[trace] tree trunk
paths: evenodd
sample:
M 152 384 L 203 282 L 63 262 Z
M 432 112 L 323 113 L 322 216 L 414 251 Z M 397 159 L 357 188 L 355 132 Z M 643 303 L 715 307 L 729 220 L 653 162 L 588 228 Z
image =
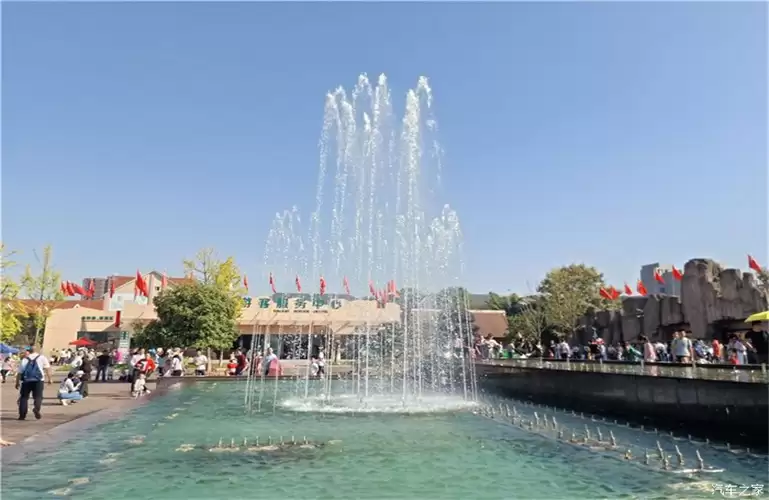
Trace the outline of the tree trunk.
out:
M 38 325 L 35 329 L 34 342 L 31 344 L 37 348 L 39 347 L 38 344 L 40 331 L 41 329 Z

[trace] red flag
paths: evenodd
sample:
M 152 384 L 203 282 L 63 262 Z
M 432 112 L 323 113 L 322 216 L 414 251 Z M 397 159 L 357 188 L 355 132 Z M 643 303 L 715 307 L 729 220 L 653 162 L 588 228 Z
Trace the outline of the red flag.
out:
M 611 299 L 614 300 L 618 299 L 620 297 L 620 293 L 615 287 L 611 286 L 609 290 L 609 294 L 611 295 Z
M 274 294 L 278 292 L 276 290 L 274 278 L 272 273 L 270 273 L 269 276 L 269 284 L 273 293 Z M 297 279 L 298 281 L 298 276 Z
M 630 286 L 625 282 L 624 286 L 624 290 L 626 295 L 633 295 L 633 292 Z
M 115 325 L 116 327 L 120 327 L 121 323 L 121 311 L 119 310 L 115 312 Z
M 638 280 L 636 289 L 639 294 L 643 296 L 647 296 L 648 292 L 645 286 L 642 282 L 641 280 Z
M 683 275 L 674 265 L 672 268 L 672 274 L 675 280 L 680 281 L 682 280 L 683 276 Z
M 370 280 L 369 283 L 369 288 L 371 295 L 375 297 L 376 298 L 378 298 L 378 294 L 373 282 L 373 281 Z
M 605 288 L 601 287 L 599 291 L 600 296 L 608 300 L 613 300 L 612 297 L 612 296 Z
M 324 278 L 324 277 L 321 276 L 320 279 L 320 295 L 325 295 L 326 287 L 326 282 Z
M 88 292 L 88 298 L 92 298 L 95 294 L 95 279 L 91 277 Z
M 664 285 L 665 283 L 665 281 L 660 272 L 659 268 L 656 268 L 654 272 L 654 279 L 659 283 Z
M 244 275 L 243 280 L 243 284 L 246 291 L 247 292 L 249 291 L 249 287 L 247 275 Z M 272 275 L 270 272 L 270 283 L 272 286 Z M 274 291 L 274 285 L 273 287 L 273 293 Z
M 762 269 L 758 262 L 750 255 L 748 255 L 748 264 L 750 269 L 756 272 L 762 272 Z
M 350 295 L 350 289 L 348 280 L 346 276 L 343 279 L 343 286 L 347 295 Z
M 115 290 L 114 278 L 110 280 L 110 288 L 109 297 L 112 298 L 113 298 Z M 116 322 L 116 326 L 119 326 L 118 321 L 117 319 Z
M 383 290 L 381 294 L 381 298 L 382 306 L 384 306 L 387 304 L 388 300 L 388 292 L 386 288 L 385 290 Z M 388 288 L 390 287 L 389 283 L 387 284 Z
M 67 281 L 66 283 L 66 287 L 68 296 L 74 296 L 75 294 L 75 290 L 73 285 L 71 282 Z
M 138 292 L 148 298 L 148 292 L 146 283 L 140 271 L 137 269 L 136 278 L 136 282 L 135 287 Z
M 60 283 L 60 290 L 66 297 L 68 294 L 67 287 L 63 281 Z
M 388 283 L 388 293 L 394 297 L 398 297 L 399 295 L 396 285 L 395 280 L 390 280 Z
M 166 275 L 165 271 L 162 275 L 161 282 L 161 289 L 165 289 L 167 287 L 168 283 L 167 273 Z
M 137 270 L 136 281 L 136 286 L 139 292 L 146 297 L 149 295 L 148 286 L 142 275 L 139 270 Z
M 87 296 L 87 291 L 80 286 L 81 285 L 75 284 L 73 282 L 72 287 L 72 288 L 74 292 L 75 293 L 82 296 L 80 297 Z
M 301 283 L 300 279 L 298 275 L 296 275 L 295 281 L 296 287 L 298 292 L 301 293 L 302 289 L 301 287 Z

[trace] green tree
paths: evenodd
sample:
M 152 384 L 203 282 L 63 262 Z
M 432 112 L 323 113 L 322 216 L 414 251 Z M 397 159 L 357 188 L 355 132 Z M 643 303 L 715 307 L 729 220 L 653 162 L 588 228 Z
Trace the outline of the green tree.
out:
M 140 321 L 136 321 L 132 323 L 131 348 L 137 348 L 166 347 L 172 347 L 177 345 L 163 329 L 158 321 L 156 320 L 145 325 Z
M 487 301 L 487 306 L 493 310 L 504 310 L 507 316 L 510 317 L 520 313 L 524 304 L 523 298 L 514 293 L 507 296 L 502 296 L 493 292 L 489 292 L 489 297 Z
M 186 274 L 191 275 L 199 282 L 206 285 L 214 285 L 224 290 L 240 294 L 245 291 L 242 285 L 242 279 L 240 271 L 233 257 L 229 257 L 223 260 L 220 259 L 213 248 L 204 248 L 198 252 L 194 258 L 184 260 L 183 264 Z
M 213 248 L 204 248 L 199 251 L 193 259 L 184 260 L 183 264 L 186 274 L 190 275 L 202 284 L 213 286 L 230 296 L 237 299 L 237 309 L 236 318 L 243 306 L 241 298 L 246 292 L 242 279 L 241 273 L 233 257 L 229 257 L 223 260 L 219 259 Z
M 16 253 L 15 251 L 7 251 L 4 244 L 0 242 L 0 277 L 0 341 L 4 342 L 8 342 L 18 335 L 22 329 L 22 323 L 19 317 L 21 312 L 16 309 L 17 299 L 20 289 L 19 285 L 12 279 L 8 275 L 9 270 L 15 267 L 18 264 L 13 260 Z
M 57 302 L 63 301 L 64 297 L 60 289 L 61 281 L 61 274 L 55 270 L 52 260 L 52 249 L 50 245 L 43 248 L 42 259 L 35 253 L 35 257 L 39 266 L 38 274 L 33 273 L 31 266 L 27 266 L 21 281 L 21 288 L 24 294 L 33 301 L 26 311 L 32 318 L 34 329 L 33 345 L 39 346 L 42 342 L 46 322 L 50 315 L 51 311 L 57 307 Z
M 543 299 L 539 296 L 530 296 L 521 300 L 519 309 L 517 313 L 508 317 L 509 331 L 511 336 L 516 343 L 525 343 L 531 345 L 535 345 L 542 342 L 542 336 L 548 329 L 547 310 Z
M 194 347 L 200 349 L 228 349 L 239 335 L 237 321 L 240 299 L 226 292 L 214 284 L 192 283 L 169 288 L 155 298 L 154 303 L 158 318 L 152 321 L 135 333 L 135 345 L 150 347 Z
M 539 285 L 538 290 L 542 297 L 547 323 L 563 333 L 572 333 L 580 317 L 584 315 L 590 308 L 597 309 L 607 309 L 615 306 L 609 301 L 601 297 L 599 293 L 600 289 L 605 286 L 602 274 L 594 267 L 581 264 L 573 264 L 551 270 Z

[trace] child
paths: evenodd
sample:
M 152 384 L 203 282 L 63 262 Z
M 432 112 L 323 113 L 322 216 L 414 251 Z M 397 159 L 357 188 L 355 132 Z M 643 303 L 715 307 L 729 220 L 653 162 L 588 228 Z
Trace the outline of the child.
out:
M 237 371 L 238 365 L 237 361 L 234 356 L 231 356 L 228 362 L 227 367 L 227 372 L 229 376 L 235 376 Z
M 141 373 L 136 380 L 134 384 L 132 395 L 135 399 L 143 395 L 149 395 L 151 391 L 146 388 L 146 375 L 143 373 Z

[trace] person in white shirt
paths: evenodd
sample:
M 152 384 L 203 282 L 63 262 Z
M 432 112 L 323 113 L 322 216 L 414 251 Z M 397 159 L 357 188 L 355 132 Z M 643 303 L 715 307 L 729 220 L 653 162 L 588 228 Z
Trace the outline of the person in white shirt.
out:
M 208 359 L 202 352 L 198 351 L 196 357 L 194 358 L 195 370 L 195 376 L 205 376 L 206 374 Z
M 137 379 L 134 384 L 134 390 L 132 394 L 135 399 L 141 396 L 146 394 L 150 394 L 150 390 L 146 388 L 146 376 L 142 372 Z
M 277 357 L 274 353 L 273 349 L 270 347 L 267 348 L 267 353 L 263 361 L 263 373 L 265 376 L 269 375 L 270 367 L 271 363 L 277 361 Z
M 82 396 L 79 391 L 81 384 L 75 382 L 76 378 L 78 379 L 85 373 L 82 371 L 78 371 L 76 372 L 70 372 L 65 379 L 61 382 L 58 393 L 58 398 L 64 406 L 68 405 L 71 401 L 78 401 L 82 399 Z
M 83 358 L 82 354 L 79 350 L 73 358 L 70 364 L 71 368 L 76 371 L 77 370 L 82 366 L 83 362 Z
M 320 345 L 317 360 L 317 376 L 320 377 L 325 375 L 325 359 L 324 348 Z
M 142 371 L 142 362 L 146 359 L 146 355 L 144 349 L 140 349 L 135 351 L 129 360 L 130 370 L 131 375 L 129 379 L 131 386 L 130 392 L 133 394 L 134 392 L 134 386 L 135 382 L 138 378 Z
M 25 420 L 28 410 L 28 401 L 31 394 L 34 400 L 33 413 L 36 419 L 40 419 L 43 398 L 44 382 L 47 378 L 48 385 L 52 383 L 52 369 L 49 360 L 44 356 L 36 351 L 36 347 L 29 347 L 27 356 L 21 361 L 17 375 L 15 387 L 20 390 L 19 407 L 19 420 Z
M 175 349 L 171 361 L 171 376 L 183 376 L 183 359 L 181 353 L 179 349 Z

